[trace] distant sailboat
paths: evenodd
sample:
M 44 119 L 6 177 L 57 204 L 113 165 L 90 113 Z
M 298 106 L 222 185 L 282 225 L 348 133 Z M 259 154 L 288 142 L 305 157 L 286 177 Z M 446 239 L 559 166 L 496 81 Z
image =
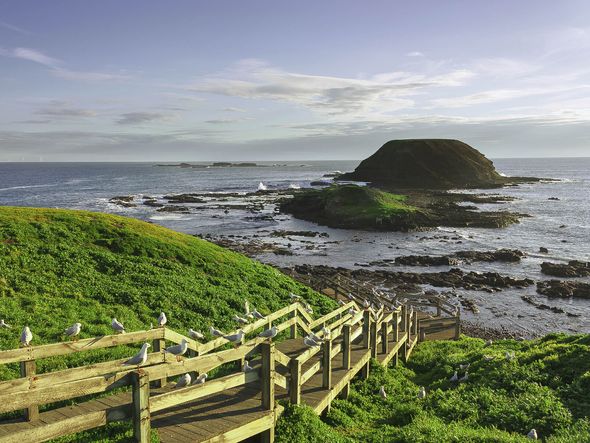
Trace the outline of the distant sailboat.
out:
M 258 186 L 258 191 L 263 191 L 267 190 L 267 186 L 262 182 L 260 182 Z

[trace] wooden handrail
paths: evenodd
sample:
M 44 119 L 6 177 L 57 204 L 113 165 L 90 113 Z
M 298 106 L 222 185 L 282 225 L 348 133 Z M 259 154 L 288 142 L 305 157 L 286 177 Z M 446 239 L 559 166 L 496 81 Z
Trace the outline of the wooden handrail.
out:
M 353 307 L 358 308 L 355 302 L 351 301 L 350 302 L 340 307 L 321 317 L 309 323 L 309 327 L 314 330 L 318 326 L 326 323 L 330 320 L 338 315 L 347 311 Z

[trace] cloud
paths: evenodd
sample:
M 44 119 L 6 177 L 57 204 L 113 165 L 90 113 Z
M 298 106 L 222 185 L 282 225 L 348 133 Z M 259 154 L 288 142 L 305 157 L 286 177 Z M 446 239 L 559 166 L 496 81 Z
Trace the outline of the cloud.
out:
M 134 125 L 156 121 L 161 120 L 167 120 L 171 117 L 166 114 L 145 112 L 133 112 L 121 114 L 119 119 L 116 120 L 116 123 L 120 125 Z
M 207 77 L 201 81 L 187 88 L 193 91 L 251 99 L 268 100 L 294 104 L 325 115 L 354 117 L 386 113 L 396 110 L 412 107 L 415 102 L 407 97 L 423 92 L 426 88 L 444 87 L 461 85 L 475 74 L 465 69 L 454 70 L 441 74 L 429 76 L 402 72 L 392 72 L 380 74 L 367 78 L 353 78 L 304 74 L 284 71 L 259 60 L 243 60 L 227 71 L 214 76 Z
M 46 108 L 36 111 L 35 114 L 48 116 L 59 117 L 92 117 L 97 115 L 95 111 L 84 109 L 73 108 L 59 107 L 53 108 Z
M 34 62 L 50 67 L 54 67 L 58 66 L 62 62 L 57 59 L 48 56 L 39 51 L 27 48 L 22 48 L 18 47 L 20 48 L 15 48 L 12 52 L 13 57 Z
M 246 109 L 235 107 L 228 107 L 226 108 L 225 108 L 221 111 L 228 112 L 234 112 L 241 113 L 246 112 Z
M 424 57 L 424 54 L 422 52 L 418 51 L 413 51 L 406 54 L 407 57 Z
M 0 27 L 19 33 L 23 35 L 32 35 L 32 33 L 24 29 L 14 25 L 8 23 L 3 21 L 0 21 Z

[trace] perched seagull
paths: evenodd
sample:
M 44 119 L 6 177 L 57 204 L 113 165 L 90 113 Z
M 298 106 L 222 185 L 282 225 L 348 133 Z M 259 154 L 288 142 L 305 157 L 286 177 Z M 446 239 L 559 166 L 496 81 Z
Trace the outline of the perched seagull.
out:
M 343 300 L 339 299 L 338 302 L 339 305 L 342 306 L 346 304 L 347 303 Z
M 505 356 L 506 360 L 510 361 L 514 359 L 515 357 L 515 352 L 513 351 L 508 352 L 508 350 L 505 354 Z
M 384 386 L 381 386 L 379 391 L 379 395 L 384 399 L 388 398 L 387 397 L 387 395 L 385 391 Z
M 33 335 L 29 327 L 25 326 L 21 334 L 20 340 L 22 345 L 25 346 L 30 346 L 30 342 L 32 341 Z
M 164 327 L 164 326 L 167 322 L 167 318 L 164 312 L 161 312 L 158 318 L 158 326 L 160 327 Z
M 237 322 L 244 325 L 249 323 L 248 320 L 237 315 L 234 315 L 233 319 Z
M 251 314 L 252 316 L 257 319 L 264 319 L 265 317 L 255 309 L 251 312 Z
M 493 343 L 494 342 L 490 339 L 486 341 L 485 346 L 491 346 Z
M 354 300 L 354 297 L 350 292 L 347 296 L 349 300 Z
M 189 373 L 187 373 L 179 377 L 176 383 L 175 388 L 181 388 L 190 385 L 191 381 L 191 377 Z
M 210 326 L 210 334 L 217 337 L 222 337 L 224 335 L 221 331 L 216 329 L 212 326 Z
M 246 373 L 252 371 L 253 369 L 249 364 L 248 360 L 245 360 L 243 365 L 242 367 L 242 371 Z
M 258 336 L 264 338 L 268 338 L 269 340 L 273 338 L 277 335 L 278 331 L 277 327 L 275 326 L 272 327 L 261 332 Z
M 459 365 L 459 369 L 462 371 L 469 369 L 470 365 L 470 363 L 466 364 L 461 364 Z
M 311 306 L 307 303 L 305 303 L 305 311 L 309 314 L 313 314 L 313 310 Z
M 301 296 L 296 295 L 292 293 L 290 293 L 290 299 L 293 301 L 299 301 L 301 300 Z
M 64 330 L 64 334 L 69 337 L 72 338 L 76 337 L 80 333 L 81 329 L 81 323 L 74 323 L 73 325 L 68 328 Z
M 207 373 L 203 373 L 198 376 L 193 383 L 193 385 L 197 385 L 204 384 L 208 376 Z
M 451 382 L 457 382 L 459 380 L 457 371 L 455 371 L 453 375 L 449 380 Z
M 351 307 L 348 312 L 351 316 L 354 316 L 356 313 L 356 311 L 354 307 Z
M 370 308 L 371 304 L 367 299 L 364 299 L 363 302 L 363 307 L 366 309 Z
M 469 376 L 468 371 L 466 371 L 464 375 L 464 376 L 459 379 L 459 382 L 463 382 L 467 381 Z
M 119 333 L 125 333 L 125 330 L 124 325 L 115 318 L 113 318 L 111 324 L 112 329 L 116 332 Z
M 164 351 L 165 353 L 169 353 L 175 355 L 177 359 L 177 361 L 180 361 L 180 356 L 181 356 L 186 353 L 186 352 L 188 348 L 188 344 L 187 340 L 183 338 L 180 344 L 175 345 L 167 347 Z
M 0 328 L 11 328 L 11 325 L 10 325 L 6 323 L 5 323 L 4 319 L 0 319 Z
M 485 360 L 483 361 L 490 361 L 494 359 L 495 357 L 496 356 L 488 355 L 484 355 L 483 359 Z
M 424 387 L 420 387 L 420 389 L 417 397 L 419 398 L 417 399 L 424 399 L 426 396 L 426 391 Z
M 233 343 L 235 347 L 239 346 L 241 343 L 244 336 L 244 331 L 240 329 L 236 334 L 228 335 L 224 335 L 223 337 L 230 342 Z
M 331 335 L 331 333 L 330 329 L 329 329 L 324 326 L 322 329 L 323 335 L 323 340 L 329 340 Z
M 147 350 L 151 345 L 148 343 L 144 343 L 142 346 L 141 350 L 135 355 L 125 362 L 124 361 L 123 365 L 132 366 L 138 366 L 142 365 L 146 362 L 147 358 Z
M 528 438 L 531 439 L 536 440 L 538 439 L 538 435 L 536 430 L 534 428 L 532 429 L 531 429 L 527 435 Z
M 204 339 L 204 335 L 201 332 L 193 330 L 194 329 L 189 329 L 188 332 L 189 337 L 195 340 L 202 340 Z
M 310 336 L 306 336 L 304 339 L 303 343 L 307 346 L 312 347 L 316 347 L 321 345 L 312 338 Z

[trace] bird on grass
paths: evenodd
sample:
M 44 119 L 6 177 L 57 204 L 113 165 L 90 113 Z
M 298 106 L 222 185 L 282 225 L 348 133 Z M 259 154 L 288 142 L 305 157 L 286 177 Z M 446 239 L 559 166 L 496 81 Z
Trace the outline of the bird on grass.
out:
M 531 439 L 536 440 L 538 439 L 538 435 L 536 430 L 534 428 L 532 429 L 531 429 L 527 435 L 528 438 Z
M 381 398 L 386 399 L 387 397 L 387 392 L 386 394 L 384 386 L 381 386 L 379 392 L 379 396 L 380 394 Z
M 511 361 L 515 358 L 515 351 L 509 351 L 511 352 L 506 351 L 505 356 L 506 360 Z
M 245 360 L 243 365 L 242 367 L 242 371 L 246 373 L 252 371 L 254 368 L 250 366 L 248 360 Z
M 249 322 L 248 320 L 244 318 L 237 315 L 234 315 L 233 318 L 235 321 L 243 325 L 248 324 Z
M 248 300 L 245 300 L 244 305 L 244 310 L 246 315 L 248 315 L 250 312 L 250 308 Z
M 70 338 L 74 338 L 78 336 L 81 330 L 81 323 L 74 323 L 73 325 L 64 330 L 64 335 L 65 335 Z
M 483 357 L 484 361 L 490 361 L 494 359 L 496 357 L 492 355 L 484 355 Z
M 297 302 L 301 300 L 301 296 L 293 294 L 293 293 L 288 294 L 290 295 L 290 299 L 295 302 Z
M 319 343 L 310 336 L 309 335 L 304 338 L 303 342 L 306 346 L 311 347 L 319 347 L 320 345 L 320 343 Z
M 459 382 L 464 382 L 468 380 L 469 376 L 468 371 L 466 371 L 464 375 L 464 376 L 459 379 Z
M 202 340 L 204 339 L 204 335 L 200 332 L 189 328 L 188 333 L 188 334 L 191 339 L 198 340 Z
M 263 338 L 267 338 L 270 340 L 275 337 L 278 333 L 278 330 L 276 326 L 274 326 L 261 332 L 258 336 Z
M 210 326 L 210 334 L 216 337 L 221 337 L 225 334 L 224 333 L 217 329 L 216 329 L 212 326 Z
M 158 326 L 160 327 L 164 327 L 164 326 L 167 322 L 167 318 L 164 312 L 161 312 L 158 318 Z
M 181 388 L 190 385 L 191 381 L 191 377 L 189 373 L 187 373 L 179 377 L 174 387 L 177 388 Z
M 4 319 L 0 319 L 0 328 L 11 328 L 11 325 L 7 324 Z
M 470 368 L 470 363 L 466 363 L 468 364 L 461 364 L 460 363 L 459 368 L 461 371 L 465 371 Z
M 493 340 L 490 339 L 486 341 L 485 346 L 491 346 L 493 344 Z
M 222 336 L 231 343 L 233 343 L 236 348 L 240 345 L 245 334 L 243 330 L 241 328 L 236 334 L 226 335 Z
M 207 373 L 203 373 L 198 376 L 193 383 L 193 385 L 200 385 L 204 384 L 208 376 Z
M 420 387 L 419 394 L 418 392 L 417 398 L 420 399 L 424 399 L 426 396 L 426 391 L 424 387 Z
M 25 326 L 22 332 L 20 337 L 20 341 L 22 345 L 28 347 L 33 338 L 33 334 L 28 326 Z
M 456 370 L 453 375 L 453 376 L 450 377 L 449 381 L 452 382 L 457 382 L 459 380 L 458 373 Z
M 125 362 L 124 361 L 123 365 L 130 366 L 139 366 L 144 364 L 147 360 L 147 349 L 152 346 L 148 343 L 144 343 L 138 353 Z
M 125 330 L 124 325 L 115 318 L 113 318 L 111 324 L 112 329 L 117 333 L 125 333 Z
M 172 354 L 176 356 L 177 361 L 180 361 L 180 356 L 184 355 L 186 352 L 188 348 L 188 342 L 187 340 L 183 338 L 180 344 L 178 344 L 171 346 L 167 347 L 164 351 L 166 353 Z

